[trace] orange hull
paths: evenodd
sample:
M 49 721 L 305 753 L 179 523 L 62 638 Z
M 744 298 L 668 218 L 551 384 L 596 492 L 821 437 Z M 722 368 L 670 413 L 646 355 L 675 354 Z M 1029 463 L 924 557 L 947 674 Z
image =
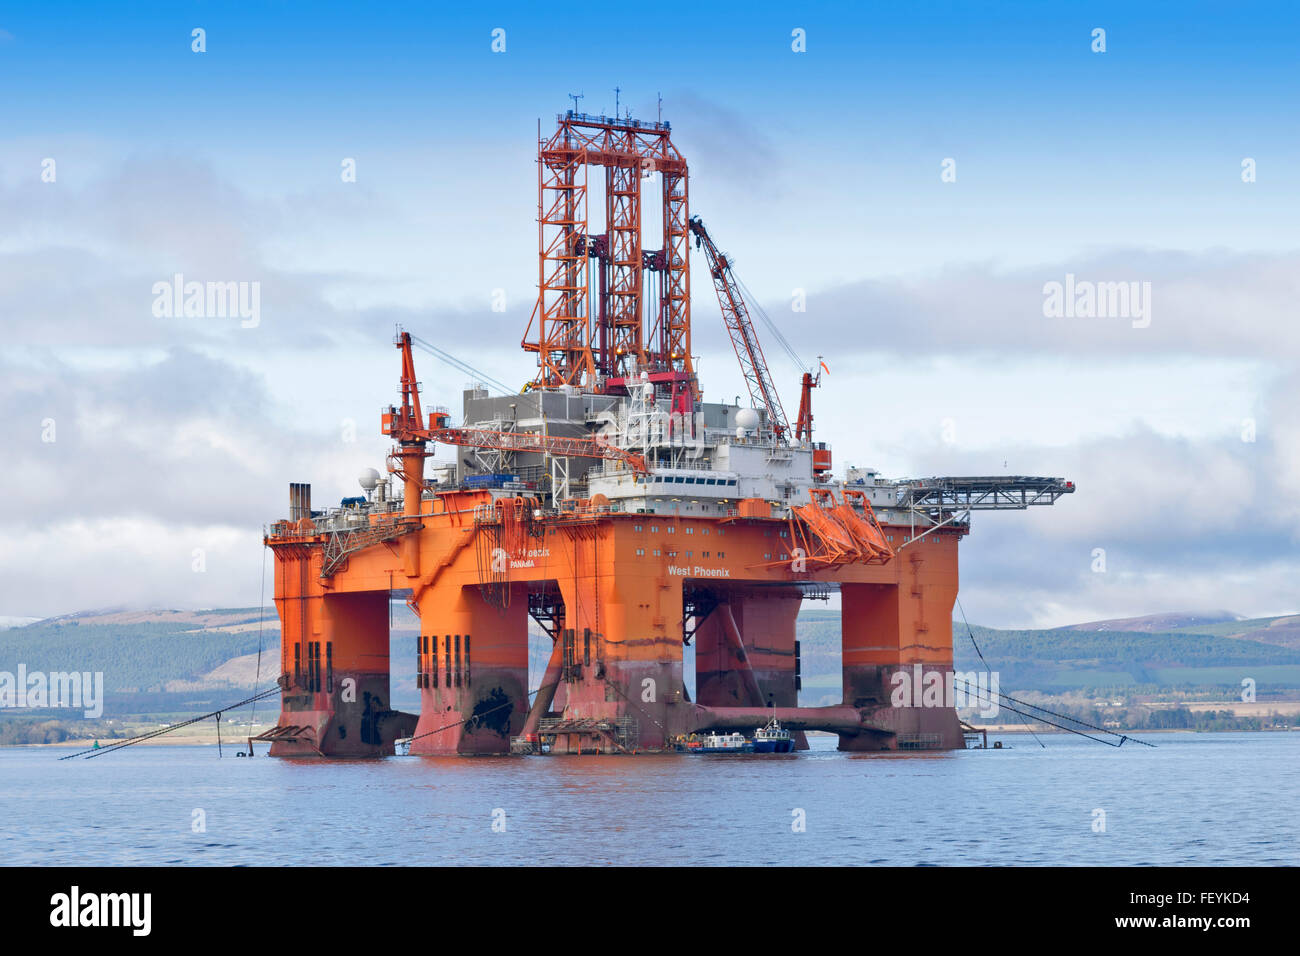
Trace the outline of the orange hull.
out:
M 309 520 L 277 525 L 268 542 L 277 554 L 276 601 L 282 619 L 282 726 L 303 729 L 274 745 L 272 753 L 391 754 L 394 738 L 414 735 L 413 754 L 507 753 L 517 735 L 548 730 L 556 752 L 667 750 L 675 736 L 711 726 L 758 724 L 773 707 L 793 728 L 835 730 L 843 750 L 893 749 L 909 735 L 925 735 L 935 746 L 962 747 L 959 724 L 952 708 L 890 707 L 890 677 L 899 669 L 952 669 L 951 615 L 958 586 L 958 540 L 964 528 L 942 529 L 904 547 L 904 528 L 882 526 L 898 554 L 883 563 L 843 563 L 802 572 L 790 571 L 790 522 L 767 518 L 579 512 L 532 519 L 526 511 L 503 525 L 484 490 L 440 494 L 423 501 L 419 531 L 359 549 L 322 577 L 329 535 L 316 534 Z M 797 708 L 795 622 L 804 586 L 818 581 L 838 586 L 843 606 L 843 704 L 834 708 Z M 388 709 L 388 595 L 406 589 L 420 620 L 418 673 L 422 709 L 417 721 Z M 527 687 L 529 601 L 552 625 L 554 652 L 535 705 Z M 694 620 L 698 701 L 689 700 L 683 680 L 683 643 Z

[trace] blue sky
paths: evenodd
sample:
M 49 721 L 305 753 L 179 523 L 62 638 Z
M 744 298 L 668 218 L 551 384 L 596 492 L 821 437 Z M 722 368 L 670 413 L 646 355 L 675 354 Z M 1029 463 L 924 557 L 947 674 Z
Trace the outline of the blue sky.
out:
M 999 472 L 1068 474 L 1082 492 L 1050 512 L 979 517 L 965 549 L 963 602 L 974 621 L 1013 626 L 1201 607 L 1257 614 L 1295 611 L 1300 474 L 1294 418 L 1297 182 L 1297 7 L 1289 4 L 677 4 L 622 13 L 593 7 L 564 24 L 544 5 L 306 4 L 53 4 L 0 12 L 0 315 L 4 438 L 16 452 L 7 494 L 33 503 L 22 523 L 0 534 L 0 552 L 40 549 L 99 569 L 76 594 L 14 557 L 0 567 L 0 614 L 50 614 L 125 600 L 181 606 L 254 602 L 260 523 L 278 517 L 287 480 L 313 480 L 327 497 L 350 493 L 358 468 L 381 464 L 385 447 L 371 421 L 395 384 L 391 329 L 399 321 L 507 382 L 532 375 L 517 345 L 536 294 L 536 135 L 579 91 L 586 111 L 612 111 L 615 85 L 634 116 L 653 117 L 657 95 L 691 168 L 691 200 L 752 290 L 807 360 L 824 353 L 833 371 L 819 394 L 818 425 L 841 461 L 875 465 L 892 475 Z M 158 320 L 148 313 L 151 283 L 172 275 L 262 282 L 265 313 L 260 327 Z M 1152 327 L 1045 319 L 1040 288 L 1067 275 L 1152 282 Z M 696 284 L 695 331 L 707 395 L 721 399 L 743 390 L 707 285 Z M 462 376 L 430 366 L 425 390 L 456 409 Z M 91 461 L 103 489 L 88 494 L 68 482 Z M 796 370 L 773 355 L 774 373 L 792 405 Z M 1107 547 L 1115 573 L 1090 573 L 1092 548 Z M 64 423 L 57 444 L 38 440 L 47 416 Z M 188 571 L 194 547 L 212 556 L 202 578 Z M 342 159 L 356 159 L 357 182 L 340 181 Z M 146 474 L 167 493 L 132 494 Z M 45 158 L 57 160 L 57 182 L 39 180 Z M 791 313 L 794 289 L 807 293 L 808 313 Z M 346 420 L 358 423 L 355 444 L 336 438 Z M 193 28 L 206 30 L 206 53 L 191 52 Z M 943 160 L 956 160 L 956 182 L 940 181 Z M 506 292 L 505 314 L 487 307 L 495 289 Z M 806 52 L 791 51 L 792 30 L 806 30 Z M 1106 52 L 1092 52 L 1093 29 L 1106 30 Z M 1256 182 L 1241 181 L 1244 158 L 1256 162 Z M 1254 443 L 1239 438 L 1247 418 L 1259 429 Z M 505 53 L 491 51 L 496 28 L 505 30 Z
M 612 110 L 616 84 L 626 105 L 647 116 L 661 92 L 686 148 L 703 138 L 706 151 L 693 151 L 698 207 L 750 207 L 736 232 L 773 223 L 822 248 L 807 266 L 817 276 L 855 278 L 864 245 L 870 270 L 933 266 L 936 259 L 987 257 L 1012 264 L 1117 243 L 1240 248 L 1277 247 L 1291 234 L 1285 172 L 1300 163 L 1297 141 L 1296 10 L 1293 5 L 1157 4 L 826 4 L 804 11 L 785 4 L 668 4 L 662 17 L 638 16 L 616 31 L 609 15 L 579 17 L 562 29 L 539 3 L 431 13 L 424 4 L 131 4 L 121 13 L 57 4 L 7 14 L 0 78 L 11 91 L 5 123 L 15 137 L 81 143 L 86 172 L 119 153 L 200 156 L 250 190 L 274 197 L 291 185 L 325 187 L 337 178 L 329 157 L 356 154 L 371 188 L 402 190 L 410 180 L 457 174 L 449 212 L 503 226 L 516 207 L 493 202 L 493 181 L 507 168 L 528 183 L 529 132 L 582 91 L 584 108 Z M 712 108 L 726 113 L 729 139 L 693 128 L 690 115 Z M 1243 154 L 1259 160 L 1261 179 L 1245 198 L 1234 175 Z M 938 162 L 949 155 L 958 160 L 959 189 L 934 190 Z M 772 205 L 741 202 L 735 173 L 774 197 Z M 808 53 L 792 55 L 789 34 L 796 25 L 808 31 Z M 1108 31 L 1105 54 L 1090 51 L 1090 32 L 1099 25 Z M 189 30 L 207 30 L 208 52 L 190 53 Z M 490 30 L 506 29 L 507 51 L 492 54 Z M 780 256 L 755 251 L 760 276 Z M 75 164 L 63 173 L 74 184 L 82 168 Z

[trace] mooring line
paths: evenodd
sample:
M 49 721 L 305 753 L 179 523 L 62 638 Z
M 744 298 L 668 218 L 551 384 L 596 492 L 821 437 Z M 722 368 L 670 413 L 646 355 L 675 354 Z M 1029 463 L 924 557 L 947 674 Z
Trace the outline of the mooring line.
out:
M 233 710 L 281 692 L 280 685 L 276 686 L 237 703 L 154 731 L 114 743 L 104 747 L 92 748 L 59 757 L 59 761 L 85 755 L 87 759 L 124 748 L 171 732 L 221 714 L 226 710 Z
M 265 589 L 267 554 L 269 549 L 264 543 L 260 588 L 259 629 L 259 642 L 256 672 L 254 686 L 260 683 L 260 670 L 263 648 L 263 625 L 265 613 Z M 250 717 L 250 730 L 255 730 L 256 707 L 254 702 Z M 252 748 L 250 743 L 250 757 Z
M 963 680 L 958 681 L 954 677 L 954 682 L 966 686 L 966 694 L 995 703 L 991 695 L 1014 702 L 1028 708 L 1073 722 L 1107 735 L 1119 738 L 1119 743 L 1114 743 L 1088 734 L 1074 728 L 1047 720 L 1039 714 L 1026 713 L 1004 703 L 996 702 L 999 706 L 1026 717 L 1117 748 L 1122 746 L 1124 742 L 1129 740 L 1147 747 L 1156 748 L 1154 744 L 1092 724 L 1079 718 L 1058 713 L 1000 692 L 982 689 Z
M 508 700 L 481 713 L 473 714 L 463 719 L 411 737 L 409 740 L 413 740 L 423 738 L 463 724 L 501 709 L 512 706 L 516 702 Z M 557 687 L 561 681 L 557 681 L 552 684 L 540 686 L 535 690 L 528 692 L 526 697 L 532 697 L 549 687 Z
M 992 671 L 987 661 L 984 657 L 977 643 L 973 634 L 973 630 L 970 626 L 958 596 L 956 599 L 957 606 L 962 615 L 970 640 L 975 649 L 977 654 L 986 667 L 986 671 L 991 675 Z M 1042 749 L 1046 749 L 1045 745 L 1033 730 L 1027 721 L 1022 724 Z

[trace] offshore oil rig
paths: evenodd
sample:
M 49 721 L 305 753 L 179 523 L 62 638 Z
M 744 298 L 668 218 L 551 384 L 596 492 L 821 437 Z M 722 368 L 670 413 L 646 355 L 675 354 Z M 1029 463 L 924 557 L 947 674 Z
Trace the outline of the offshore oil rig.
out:
M 667 124 L 568 111 L 538 146 L 539 289 L 523 347 L 537 356 L 537 377 L 516 394 L 492 394 L 478 383 L 465 391 L 461 425 L 444 409 L 423 410 L 410 333 L 400 331 L 401 400 L 382 414 L 382 431 L 394 441 L 386 470 L 362 473 L 363 495 L 313 511 L 309 484 L 291 484 L 289 518 L 270 525 L 264 539 L 275 555 L 275 600 L 281 620 L 281 712 L 277 727 L 262 735 L 275 755 L 384 755 L 408 737 L 411 754 L 528 753 L 627 753 L 665 751 L 685 733 L 754 728 L 775 714 L 792 731 L 834 731 L 843 751 L 964 747 L 962 725 L 952 704 L 893 706 L 897 675 L 942 679 L 953 671 L 952 613 L 958 588 L 958 547 L 974 511 L 1048 505 L 1075 487 L 1059 478 L 993 477 L 887 480 L 864 468 L 833 478 L 831 447 L 813 439 L 812 397 L 823 367 L 803 371 L 799 410 L 793 426 L 785 414 L 732 265 L 688 207 L 688 169 Z M 750 404 L 705 402 L 691 352 L 691 244 L 702 254 L 749 391 Z M 836 706 L 800 707 L 801 663 L 795 625 L 802 601 L 835 593 L 842 606 L 843 698 Z M 390 708 L 389 607 L 401 595 L 419 616 L 416 683 L 422 700 L 418 716 Z M 554 642 L 540 686 L 528 687 L 530 620 Z M 646 249 L 641 214 L 644 201 L 660 202 L 661 238 Z M 436 442 L 456 447 L 455 465 L 425 467 Z M 683 679 L 684 646 L 695 644 L 695 699 Z

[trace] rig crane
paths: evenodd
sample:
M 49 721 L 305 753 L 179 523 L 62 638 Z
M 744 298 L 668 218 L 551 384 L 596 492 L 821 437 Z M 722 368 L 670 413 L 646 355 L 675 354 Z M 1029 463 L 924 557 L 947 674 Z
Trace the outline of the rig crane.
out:
M 723 318 L 731 338 L 753 404 L 765 408 L 774 436 L 779 442 L 788 443 L 790 439 L 790 427 L 777 391 L 772 382 L 763 352 L 737 281 L 733 275 L 730 262 L 717 248 L 699 217 L 690 218 L 689 226 L 696 239 L 696 244 L 706 255 Z
M 818 356 L 818 367 L 815 374 L 811 371 L 804 371 L 801 378 L 801 397 L 799 410 L 795 428 L 795 439 L 805 441 L 811 441 L 812 435 L 812 389 L 820 386 L 820 379 L 823 370 L 828 370 L 821 356 Z

